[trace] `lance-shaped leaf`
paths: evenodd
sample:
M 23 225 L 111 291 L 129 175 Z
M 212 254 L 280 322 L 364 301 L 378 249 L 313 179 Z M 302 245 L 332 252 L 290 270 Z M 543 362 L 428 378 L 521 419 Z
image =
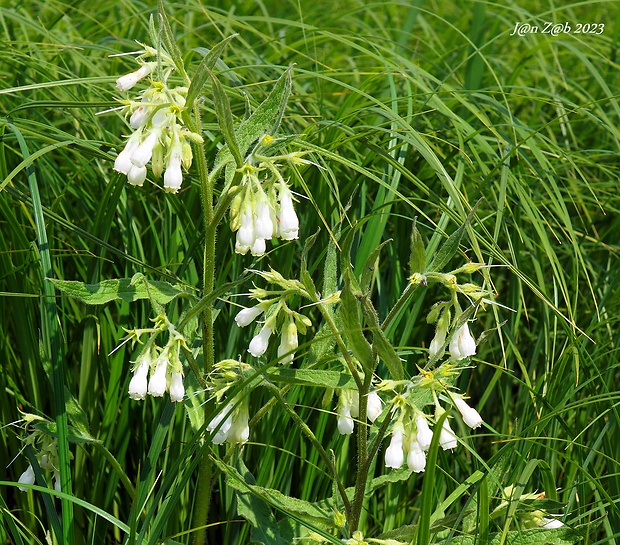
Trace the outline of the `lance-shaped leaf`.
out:
M 443 268 L 456 253 L 465 230 L 471 221 L 477 207 L 477 203 L 472 209 L 463 223 L 454 233 L 452 233 L 433 257 L 427 269 L 427 272 L 438 272 Z
M 291 384 L 296 384 L 304 386 L 317 386 L 322 388 L 339 389 L 357 389 L 356 383 L 350 374 L 327 370 L 317 369 L 303 369 L 277 368 L 268 375 L 269 380 L 275 382 Z
M 288 69 L 279 79 L 271 93 L 256 109 L 247 120 L 240 125 L 235 132 L 236 141 L 241 155 L 245 156 L 251 146 L 257 139 L 266 134 L 273 135 L 277 131 L 286 107 L 291 88 L 291 69 Z M 224 145 L 217 155 L 211 176 L 215 176 L 225 166 L 234 161 L 234 157 L 228 145 Z
M 194 75 L 187 94 L 186 101 L 186 109 L 191 110 L 196 99 L 202 90 L 206 82 L 210 76 L 210 71 L 214 68 L 216 64 L 229 42 L 239 34 L 234 34 L 229 36 L 214 46 L 204 54 L 203 58 Z
M 344 333 L 350 349 L 362 365 L 365 371 L 372 373 L 374 369 L 374 359 L 371 345 L 363 334 L 360 308 L 362 293 L 353 274 L 353 269 L 350 260 L 350 253 L 354 232 L 352 228 L 344 240 L 341 255 L 341 266 L 344 282 L 340 297 L 341 302 L 339 312 L 344 328 Z
M 49 279 L 59 291 L 66 295 L 91 305 L 100 305 L 116 300 L 131 302 L 141 299 L 152 299 L 160 304 L 166 304 L 178 296 L 189 296 L 190 294 L 179 286 L 162 281 L 148 281 L 134 282 L 132 278 L 108 279 L 96 284 L 89 284 L 79 281 L 71 281 L 55 279 Z
M 426 253 L 424 244 L 421 236 L 416 225 L 417 222 L 415 217 L 412 226 L 411 242 L 410 269 L 410 275 L 417 273 L 423 273 L 426 269 Z
M 369 298 L 364 296 L 362 304 L 362 311 L 373 337 L 373 347 L 377 352 L 388 368 L 391 375 L 394 380 L 402 380 L 404 376 L 404 371 L 402 362 L 386 335 L 379 325 L 377 313 Z
M 370 289 L 371 284 L 375 269 L 377 261 L 379 257 L 380 253 L 384 246 L 392 241 L 392 239 L 388 239 L 375 248 L 368 257 L 364 265 L 361 275 L 361 288 L 363 293 L 366 294 Z
M 220 128 L 225 139 L 228 149 L 234 158 L 237 167 L 241 167 L 244 163 L 236 138 L 233 121 L 233 117 L 228 98 L 223 87 L 215 75 L 209 69 L 208 72 L 212 82 L 213 96 L 216 114 Z
M 165 6 L 163 0 L 158 0 L 158 13 L 160 25 L 160 33 L 161 39 L 165 48 L 170 55 L 175 65 L 176 69 L 183 79 L 187 82 L 188 78 L 185 70 L 181 52 L 176 42 L 165 10 Z

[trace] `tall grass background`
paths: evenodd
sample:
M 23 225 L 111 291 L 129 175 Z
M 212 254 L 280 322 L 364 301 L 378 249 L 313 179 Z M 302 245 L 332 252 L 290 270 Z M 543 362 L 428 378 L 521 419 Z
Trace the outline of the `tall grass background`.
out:
M 322 168 L 300 167 L 290 181 L 303 196 L 298 206 L 302 239 L 321 229 L 318 247 L 325 246 L 339 221 L 361 223 L 352 260 L 358 273 L 374 248 L 389 238 L 374 274 L 373 301 L 383 319 L 407 284 L 411 224 L 414 218 L 431 254 L 445 237 L 462 224 L 474 203 L 479 204 L 454 266 L 468 259 L 492 264 L 487 274 L 499 305 L 479 314 L 475 334 L 492 329 L 458 387 L 468 392 L 487 424 L 454 453 L 441 453 L 430 496 L 421 496 L 424 475 L 387 485 L 371 496 L 363 525 L 369 537 L 419 520 L 425 502 L 437 508 L 458 486 L 500 454 L 511 459 L 501 475 L 501 486 L 520 484 L 526 493 L 545 488 L 540 472 L 523 473 L 529 460 L 545 460 L 557 488 L 558 510 L 568 525 L 590 525 L 585 542 L 615 544 L 620 534 L 620 416 L 618 412 L 620 237 L 618 54 L 620 15 L 617 2 L 366 2 L 355 0 L 200 2 L 167 3 L 171 24 L 190 71 L 202 58 L 193 48 L 207 48 L 231 33 L 240 33 L 218 66 L 235 114 L 243 117 L 245 96 L 258 105 L 287 66 L 294 64 L 293 87 L 283 130 L 302 135 Z M 90 282 L 142 273 L 153 279 L 199 286 L 203 224 L 196 179 L 177 196 L 167 195 L 148 181 L 142 189 L 131 188 L 111 167 L 126 130 L 118 114 L 96 115 L 116 104 L 115 78 L 133 69 L 129 58 L 109 56 L 138 48 L 133 40 L 145 41 L 152 2 L 31 1 L 0 6 L 0 384 L 1 388 L 0 481 L 16 481 L 27 464 L 20 439 L 20 411 L 54 417 L 40 344 L 48 329 L 58 334 L 59 363 L 67 386 L 88 417 L 90 432 L 101 444 L 71 445 L 73 486 L 75 543 L 116 543 L 126 538 L 120 521 L 139 530 L 151 520 L 150 538 L 190 542 L 194 484 L 181 470 L 195 459 L 186 411 L 163 400 L 131 401 L 126 393 L 134 354 L 129 344 L 116 349 L 128 328 L 148 327 L 151 313 L 147 303 L 116 303 L 93 308 L 61 296 L 43 314 L 42 250 L 37 249 L 36 215 L 42 212 L 48 239 L 51 268 L 45 276 Z M 277 406 L 255 425 L 241 457 L 259 484 L 311 502 L 330 496 L 332 484 L 318 455 Z M 53 522 L 40 494 L 2 485 L 0 497 L 0 536 L 8 543 L 42 543 Z M 317 390 L 291 388 L 286 397 L 336 459 L 344 477 L 354 457 L 354 445 L 337 433 L 332 404 L 323 407 Z M 434 332 L 424 318 L 438 294 L 430 289 L 422 292 L 387 330 L 413 375 Z M 295 277 L 303 239 L 258 261 L 232 256 L 233 238 L 225 225 L 218 236 L 218 285 L 239 277 L 245 268 L 275 266 L 286 276 Z M 248 543 L 250 526 L 236 512 L 236 494 L 221 477 L 214 494 L 210 533 L 213 543 Z M 222 358 L 242 354 L 249 337 L 230 323 L 243 297 L 221 300 L 215 326 L 216 353 Z M 516 22 L 605 23 L 603 33 L 510 36 Z M 471 513 L 476 487 L 461 491 L 444 515 L 453 517 L 454 529 L 433 535 L 436 541 L 460 534 L 457 522 Z M 142 472 L 151 472 L 151 489 L 136 492 L 144 503 L 136 505 L 100 446 L 113 453 L 134 485 Z M 202 107 L 211 162 L 222 141 L 209 100 Z M 325 254 L 314 253 L 309 267 L 319 282 Z M 258 390 L 251 400 L 255 411 L 269 398 Z M 40 194 L 40 208 L 31 187 L 34 180 Z M 92 505 L 112 516 L 94 516 Z M 321 317 L 309 310 L 317 331 Z

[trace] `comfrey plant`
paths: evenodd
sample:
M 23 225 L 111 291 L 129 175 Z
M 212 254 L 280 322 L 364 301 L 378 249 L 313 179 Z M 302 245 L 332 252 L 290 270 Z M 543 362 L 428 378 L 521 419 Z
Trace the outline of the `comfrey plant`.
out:
M 442 272 L 456 253 L 474 213 L 430 256 L 414 221 L 407 288 L 382 320 L 373 303 L 373 271 L 382 247 L 373 250 L 359 276 L 350 262 L 358 225 L 335 224 L 325 252 L 321 292 L 308 261 L 319 234 L 310 235 L 301 219 L 309 213 L 289 176 L 296 171 L 318 167 L 319 158 L 310 156 L 313 147 L 293 135 L 280 135 L 291 89 L 292 69 L 285 71 L 264 101 L 245 112 L 242 122 L 234 117 L 227 93 L 214 69 L 234 35 L 209 49 L 190 78 L 160 2 L 158 17 L 151 20 L 150 45 L 141 45 L 135 70 L 117 78 L 126 128 L 124 142 L 119 145 L 113 168 L 126 177 L 132 191 L 163 176 L 163 189 L 170 193 L 199 191 L 204 219 L 202 283 L 195 291 L 138 274 L 131 278 L 107 280 L 95 285 L 56 281 L 57 288 L 92 305 L 115 300 L 149 300 L 155 316 L 152 327 L 128 329 L 126 340 L 134 350 L 126 391 L 130 399 L 166 398 L 187 410 L 192 433 L 187 440 L 187 459 L 195 460 L 162 484 L 161 503 L 169 486 L 190 486 L 194 494 L 192 531 L 195 543 L 203 545 L 213 488 L 220 473 L 239 495 L 254 495 L 261 510 L 269 511 L 268 499 L 315 533 L 309 533 L 291 522 L 253 516 L 239 501 L 239 511 L 260 534 L 266 524 L 286 542 L 303 539 L 349 543 L 398 543 L 391 537 L 364 538 L 362 515 L 368 500 L 367 490 L 382 486 L 372 478 L 376 461 L 381 456 L 393 482 L 435 467 L 438 449 L 454 451 L 462 440 L 458 419 L 471 429 L 481 428 L 484 420 L 456 384 L 462 371 L 473 366 L 477 345 L 474 335 L 476 314 L 493 301 L 490 292 L 465 278 L 486 268 L 473 262 L 449 272 Z M 252 440 L 253 426 L 277 406 L 311 443 L 333 481 L 333 495 L 318 504 L 286 497 L 281 492 L 258 486 L 242 459 L 244 445 Z M 438 286 L 449 295 L 429 309 L 427 323 L 436 324 L 434 338 L 421 340 L 423 356 L 411 358 L 394 346 L 389 333 L 418 292 Z M 309 388 L 317 402 L 334 413 L 332 426 L 351 441 L 355 463 L 350 474 L 341 475 L 338 450 L 331 452 L 286 396 L 293 386 Z M 242 345 L 231 349 L 215 341 L 214 322 L 224 303 L 231 309 L 233 292 L 251 277 L 255 283 L 247 294 L 252 302 L 235 312 L 236 336 L 252 330 Z M 231 259 L 244 260 L 245 274 L 225 284 L 216 284 L 216 264 Z M 285 252 L 300 252 L 297 278 L 287 278 L 277 270 L 277 256 Z M 150 515 L 136 521 L 138 542 L 154 528 L 161 530 L 165 524 Z M 135 492 L 137 505 L 146 504 L 155 481 L 154 470 Z M 216 258 L 216 234 L 227 217 L 232 237 L 217 247 L 230 254 Z M 202 122 L 214 110 L 220 133 L 202 130 Z M 211 137 L 220 143 L 214 157 L 207 154 L 204 143 Z M 409 542 L 417 530 L 407 525 L 397 537 Z M 163 442 L 160 435 L 149 453 L 149 461 L 155 460 Z

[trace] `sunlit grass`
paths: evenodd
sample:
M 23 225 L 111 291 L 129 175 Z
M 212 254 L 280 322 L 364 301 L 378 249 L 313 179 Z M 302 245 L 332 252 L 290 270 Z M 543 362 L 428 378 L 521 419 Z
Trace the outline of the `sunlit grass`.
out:
M 522 483 L 526 493 L 545 488 L 541 472 L 534 471 L 526 484 L 519 480 L 528 460 L 545 460 L 558 489 L 559 510 L 569 525 L 591 524 L 589 542 L 615 543 L 620 525 L 618 447 L 618 274 L 618 124 L 617 3 L 607 1 L 555 6 L 550 3 L 351 2 L 302 2 L 170 3 L 168 13 L 190 69 L 202 58 L 192 48 L 209 47 L 232 32 L 240 35 L 216 67 L 229 91 L 234 114 L 243 117 L 246 99 L 256 107 L 286 68 L 294 63 L 292 95 L 284 123 L 286 131 L 300 136 L 321 168 L 301 166 L 292 177 L 304 239 L 321 229 L 316 246 L 325 248 L 339 221 L 361 224 L 352 260 L 358 274 L 375 246 L 388 239 L 373 277 L 373 301 L 383 319 L 407 285 L 410 231 L 413 218 L 431 253 L 479 205 L 461 246 L 466 258 L 494 265 L 473 277 L 495 291 L 498 305 L 478 314 L 475 335 L 491 330 L 462 383 L 487 424 L 467 441 L 471 448 L 440 455 L 431 498 L 421 498 L 423 476 L 391 484 L 375 492 L 364 515 L 364 534 L 373 538 L 401 525 L 418 523 L 425 501 L 434 509 L 467 479 L 501 453 L 511 452 L 510 464 L 498 475 L 502 487 Z M 116 105 L 115 77 L 132 69 L 129 58 L 109 56 L 136 49 L 135 40 L 146 40 L 151 3 L 43 2 L 0 9 L 0 228 L 0 382 L 5 393 L 0 403 L 2 425 L 20 420 L 20 411 L 52 416 L 53 410 L 39 348 L 42 283 L 28 176 L 33 165 L 38 179 L 54 277 L 91 282 L 136 274 L 196 287 L 201 282 L 203 229 L 197 178 L 175 198 L 148 181 L 142 189 L 131 188 L 111 169 L 126 130 L 118 114 L 97 114 Z M 198 455 L 186 413 L 164 402 L 133 403 L 126 394 L 131 361 L 138 355 L 128 344 L 115 351 L 128 328 L 149 326 L 149 305 L 141 303 L 89 307 L 62 296 L 57 302 L 66 384 L 87 416 L 91 435 L 114 454 L 133 483 L 148 470 L 153 489 L 137 491 L 142 504 L 134 503 L 99 448 L 72 444 L 73 495 L 140 530 L 153 520 L 149 543 L 172 536 L 190 543 L 193 496 L 192 464 Z M 332 496 L 332 481 L 315 451 L 278 405 L 255 425 L 241 457 L 259 484 L 310 502 Z M 43 542 L 51 523 L 40 495 L 2 486 L 2 532 L 15 543 Z M 294 386 L 286 395 L 328 451 L 333 448 L 343 477 L 355 454 L 355 444 L 337 434 L 333 400 L 324 405 L 313 390 Z M 389 337 L 405 356 L 407 372 L 414 375 L 433 332 L 424 319 L 437 294 L 430 290 L 413 299 L 389 329 Z M 236 495 L 221 476 L 214 495 L 210 534 L 213 543 L 247 543 L 250 529 L 236 511 Z M 286 277 L 299 273 L 300 240 L 253 264 L 249 258 L 218 261 L 218 284 L 238 278 L 246 267 L 266 269 L 272 263 Z M 250 335 L 230 326 L 236 307 L 248 301 L 236 297 L 220 304 L 214 332 L 219 358 L 238 356 Z M 75 504 L 75 543 L 122 542 L 123 531 Z M 605 22 L 604 33 L 509 36 L 517 21 Z M 445 513 L 458 535 L 457 517 L 466 518 L 482 485 L 473 484 Z M 209 162 L 222 142 L 210 101 L 202 105 Z M 17 426 L 6 426 L 0 436 L 6 467 L 22 447 Z M 230 256 L 235 239 L 225 225 L 218 236 L 218 256 Z M 1 481 L 16 481 L 26 465 L 22 455 L 0 473 Z M 325 253 L 317 252 L 308 266 L 320 286 Z M 7 121 L 19 129 L 34 161 L 27 162 Z M 262 392 L 251 398 L 254 412 L 270 398 Z M 303 341 L 310 344 L 321 316 L 310 309 L 315 328 Z M 487 483 L 494 509 L 500 487 Z M 375 476 L 386 473 L 380 456 Z M 156 466 L 145 465 L 149 448 Z M 492 519 L 491 532 L 503 529 Z M 434 534 L 435 543 L 451 534 Z

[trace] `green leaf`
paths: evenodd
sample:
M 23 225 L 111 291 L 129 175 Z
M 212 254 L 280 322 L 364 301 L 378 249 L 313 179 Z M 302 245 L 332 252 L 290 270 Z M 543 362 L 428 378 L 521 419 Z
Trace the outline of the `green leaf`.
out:
M 132 278 L 109 279 L 95 284 L 89 284 L 79 281 L 71 281 L 55 279 L 49 279 L 59 291 L 66 295 L 91 305 L 100 305 L 116 300 L 122 300 L 128 302 L 133 302 L 140 299 L 153 299 L 160 304 L 166 304 L 178 296 L 186 296 L 191 295 L 180 286 L 161 281 L 151 281 L 135 282 Z
M 327 515 L 316 510 L 310 510 L 313 506 L 308 502 L 288 497 L 276 490 L 264 488 L 256 485 L 254 477 L 240 459 L 238 463 L 239 470 L 217 460 L 215 462 L 218 466 L 227 476 L 227 484 L 237 491 L 237 512 L 252 524 L 252 542 L 261 543 L 265 545 L 290 545 L 293 540 L 292 534 L 282 535 L 281 531 L 290 531 L 290 526 L 280 528 L 271 510 L 271 504 L 286 511 L 290 510 L 313 519 L 318 518 L 323 524 Z
M 463 223 L 454 233 L 452 233 L 433 257 L 426 272 L 437 272 L 441 270 L 457 252 L 462 237 L 474 214 L 477 207 L 477 203 L 472 209 Z
M 411 237 L 411 241 L 410 270 L 410 275 L 417 273 L 423 273 L 426 269 L 426 253 L 424 243 L 416 225 L 416 218 L 414 218 Z
M 210 72 L 215 66 L 224 50 L 230 41 L 239 34 L 234 34 L 221 41 L 206 52 L 193 77 L 187 93 L 186 102 L 186 109 L 191 110 L 194 102 L 202 90 L 207 80 L 211 76 Z
M 291 88 L 291 69 L 288 69 L 279 79 L 271 93 L 257 108 L 248 119 L 241 124 L 235 132 L 236 139 L 241 155 L 245 156 L 253 142 L 265 134 L 273 135 L 277 131 L 287 104 Z M 217 155 L 211 176 L 215 176 L 225 166 L 234 161 L 234 157 L 229 147 L 225 145 Z
M 238 146 L 234 128 L 233 117 L 228 98 L 224 89 L 217 77 L 209 70 L 207 70 L 212 82 L 213 97 L 216 114 L 220 128 L 225 139 L 227 146 L 235 160 L 237 167 L 241 167 L 244 161 Z
M 279 368 L 268 374 L 269 381 L 306 386 L 317 386 L 325 388 L 338 389 L 349 389 L 356 388 L 356 384 L 350 374 L 326 370 Z
M 489 545 L 499 545 L 503 543 L 505 545 L 572 545 L 585 538 L 580 531 L 566 527 L 555 529 L 535 529 L 515 531 L 511 531 L 506 534 L 505 540 L 502 541 L 502 533 L 497 533 L 493 534 L 489 541 Z M 439 542 L 440 544 L 461 545 L 476 545 L 479 539 L 475 536 L 459 536 L 446 541 Z
M 369 291 L 379 255 L 384 246 L 392 241 L 392 239 L 388 239 L 375 248 L 368 257 L 363 267 L 361 275 L 361 291 L 365 294 Z
M 388 368 L 390 374 L 394 380 L 402 380 L 404 377 L 404 371 L 402 362 L 389 340 L 380 326 L 378 320 L 378 316 L 369 298 L 364 296 L 362 304 L 362 311 L 366 320 L 369 325 L 373 338 L 373 347 L 377 352 Z
M 188 78 L 185 70 L 181 52 L 177 44 L 172 31 L 165 9 L 164 0 L 158 0 L 158 11 L 160 26 L 160 37 L 165 48 L 171 57 L 179 74 L 187 81 Z
M 341 255 L 341 267 L 344 283 L 340 298 L 339 314 L 344 326 L 344 333 L 350 348 L 355 356 L 359 360 L 365 371 L 372 373 L 374 366 L 374 359 L 371 345 L 363 334 L 360 310 L 362 293 L 353 274 L 353 269 L 350 260 L 350 253 L 354 232 L 353 227 L 344 239 Z

